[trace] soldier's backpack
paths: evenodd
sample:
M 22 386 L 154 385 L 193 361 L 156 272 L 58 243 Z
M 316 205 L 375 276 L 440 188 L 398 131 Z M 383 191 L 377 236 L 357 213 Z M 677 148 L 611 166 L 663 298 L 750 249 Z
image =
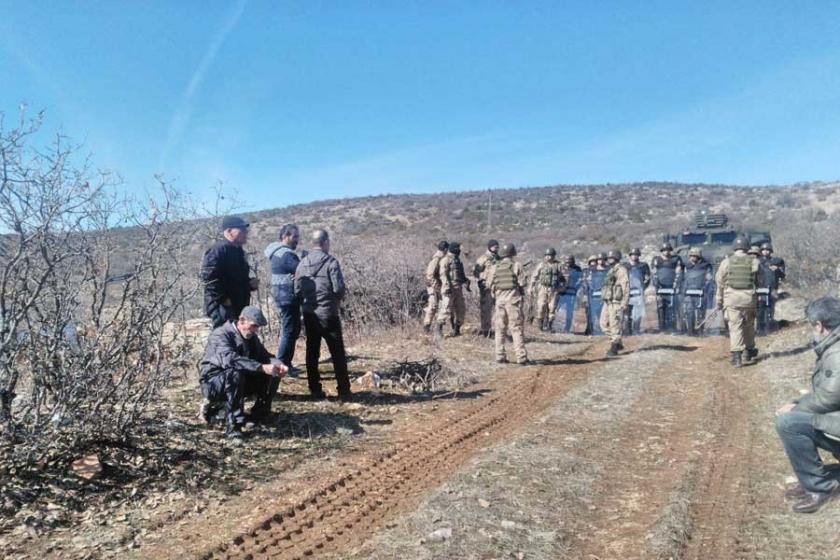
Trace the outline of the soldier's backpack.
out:
M 513 269 L 513 261 L 506 259 L 496 264 L 495 277 L 494 284 L 496 289 L 501 290 L 513 290 L 519 288 L 516 275 Z
M 729 270 L 727 286 L 731 288 L 742 290 L 751 290 L 755 288 L 755 282 L 752 267 L 753 257 L 748 255 L 733 255 L 729 257 Z

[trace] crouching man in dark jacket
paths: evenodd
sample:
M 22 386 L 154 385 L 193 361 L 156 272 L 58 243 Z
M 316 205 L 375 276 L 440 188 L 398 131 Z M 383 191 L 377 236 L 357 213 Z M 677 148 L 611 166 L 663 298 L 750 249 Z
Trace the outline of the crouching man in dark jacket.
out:
M 818 510 L 826 503 L 840 494 L 840 473 L 827 471 L 817 451 L 821 448 L 835 455 L 840 454 L 840 300 L 830 297 L 824 297 L 811 302 L 806 308 L 805 315 L 812 328 L 817 358 L 811 379 L 812 391 L 796 401 L 784 405 L 776 413 L 776 428 L 799 483 L 785 492 L 785 498 L 792 502 L 792 511 L 800 513 L 810 513 Z
M 230 438 L 239 439 L 243 438 L 242 427 L 246 420 L 243 401 L 247 397 L 257 397 L 250 416 L 252 421 L 261 421 L 269 418 L 272 399 L 277 391 L 280 379 L 288 370 L 283 363 L 272 363 L 272 354 L 268 352 L 259 339 L 258 334 L 261 327 L 266 325 L 267 321 L 260 309 L 252 306 L 245 306 L 236 322 L 228 322 L 217 328 L 210 334 L 204 356 L 200 363 L 200 385 L 205 401 L 202 406 L 202 415 L 208 423 L 221 404 L 225 408 L 227 424 L 226 435 Z

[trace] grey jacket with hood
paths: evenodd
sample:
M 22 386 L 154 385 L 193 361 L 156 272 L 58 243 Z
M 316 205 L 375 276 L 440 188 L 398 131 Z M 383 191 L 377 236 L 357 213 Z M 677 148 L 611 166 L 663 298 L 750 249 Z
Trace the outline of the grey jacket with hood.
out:
M 810 413 L 814 414 L 812 421 L 813 427 L 835 438 L 840 438 L 840 327 L 833 330 L 828 336 L 816 345 L 815 350 L 817 357 L 811 380 L 812 391 L 799 399 L 793 411 Z

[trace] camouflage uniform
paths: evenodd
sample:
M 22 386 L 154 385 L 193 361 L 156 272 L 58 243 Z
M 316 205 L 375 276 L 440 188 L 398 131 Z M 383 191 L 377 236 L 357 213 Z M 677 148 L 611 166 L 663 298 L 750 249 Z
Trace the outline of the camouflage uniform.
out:
M 424 311 L 423 325 L 427 328 L 431 326 L 433 320 L 438 311 L 441 297 L 441 282 L 439 272 L 439 265 L 441 260 L 446 254 L 444 250 L 438 250 L 433 256 L 426 267 L 425 276 L 426 280 L 428 297 L 427 304 Z
M 488 287 L 487 282 L 487 277 L 491 268 L 495 265 L 498 260 L 498 255 L 489 249 L 493 246 L 498 247 L 498 242 L 491 240 L 488 244 L 488 249 L 486 253 L 482 255 L 477 259 L 473 269 L 473 275 L 476 280 L 479 290 L 480 322 L 480 331 L 482 335 L 488 335 L 492 328 L 492 324 L 494 304 L 493 296 Z
M 536 268 L 530 280 L 532 292 L 536 291 L 536 319 L 541 330 L 547 330 L 553 322 L 555 317 L 557 297 L 564 286 L 565 282 L 560 263 L 555 260 L 553 256 L 549 255 L 551 260 L 543 260 Z M 548 327 L 546 327 L 546 317 Z
M 729 324 L 730 344 L 733 365 L 739 367 L 742 362 L 742 352 L 746 351 L 748 360 L 758 354 L 755 346 L 756 278 L 759 268 L 758 259 L 746 254 L 743 249 L 737 249 L 734 253 L 722 261 L 716 275 L 716 305 L 718 309 L 723 309 L 725 317 Z M 736 239 L 736 249 L 739 240 Z
M 505 344 L 506 329 L 510 331 L 517 362 L 521 364 L 526 364 L 528 360 L 524 340 L 524 329 L 523 296 L 526 276 L 520 263 L 514 261 L 508 256 L 503 258 L 491 270 L 488 276 L 487 282 L 495 301 L 495 344 L 496 360 L 500 362 L 507 362 Z
M 459 256 L 460 248 L 456 243 L 452 243 L 448 253 L 439 262 L 438 273 L 440 278 L 442 295 L 437 317 L 438 328 L 442 330 L 443 325 L 452 322 L 454 336 L 460 334 L 460 328 L 465 319 L 466 307 L 463 291 L 465 285 L 469 290 L 469 281 L 466 277 L 463 266 Z
M 610 337 L 611 343 L 610 354 L 614 354 L 623 347 L 621 337 L 624 319 L 624 313 L 629 303 L 630 293 L 630 283 L 627 268 L 620 262 L 621 256 L 617 251 L 611 251 L 609 258 L 614 261 L 606 276 L 601 290 L 602 306 L 599 321 L 601 330 Z

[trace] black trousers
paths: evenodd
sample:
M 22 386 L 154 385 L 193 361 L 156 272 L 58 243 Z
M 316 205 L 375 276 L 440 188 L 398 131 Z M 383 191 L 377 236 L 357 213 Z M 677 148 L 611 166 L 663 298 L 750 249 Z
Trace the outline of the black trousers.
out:
M 273 398 L 279 388 L 279 377 L 268 376 L 262 372 L 252 372 L 228 368 L 201 382 L 201 388 L 203 396 L 213 403 L 224 403 L 228 425 L 240 425 L 245 422 L 244 401 L 246 397 L 255 397 L 256 401 L 253 411 L 268 412 Z
M 322 393 L 318 363 L 320 358 L 321 340 L 325 341 L 329 349 L 337 383 L 338 395 L 343 396 L 351 393 L 341 322 L 339 317 L 319 318 L 315 313 L 303 313 L 306 336 L 306 365 L 309 390 L 314 395 Z

